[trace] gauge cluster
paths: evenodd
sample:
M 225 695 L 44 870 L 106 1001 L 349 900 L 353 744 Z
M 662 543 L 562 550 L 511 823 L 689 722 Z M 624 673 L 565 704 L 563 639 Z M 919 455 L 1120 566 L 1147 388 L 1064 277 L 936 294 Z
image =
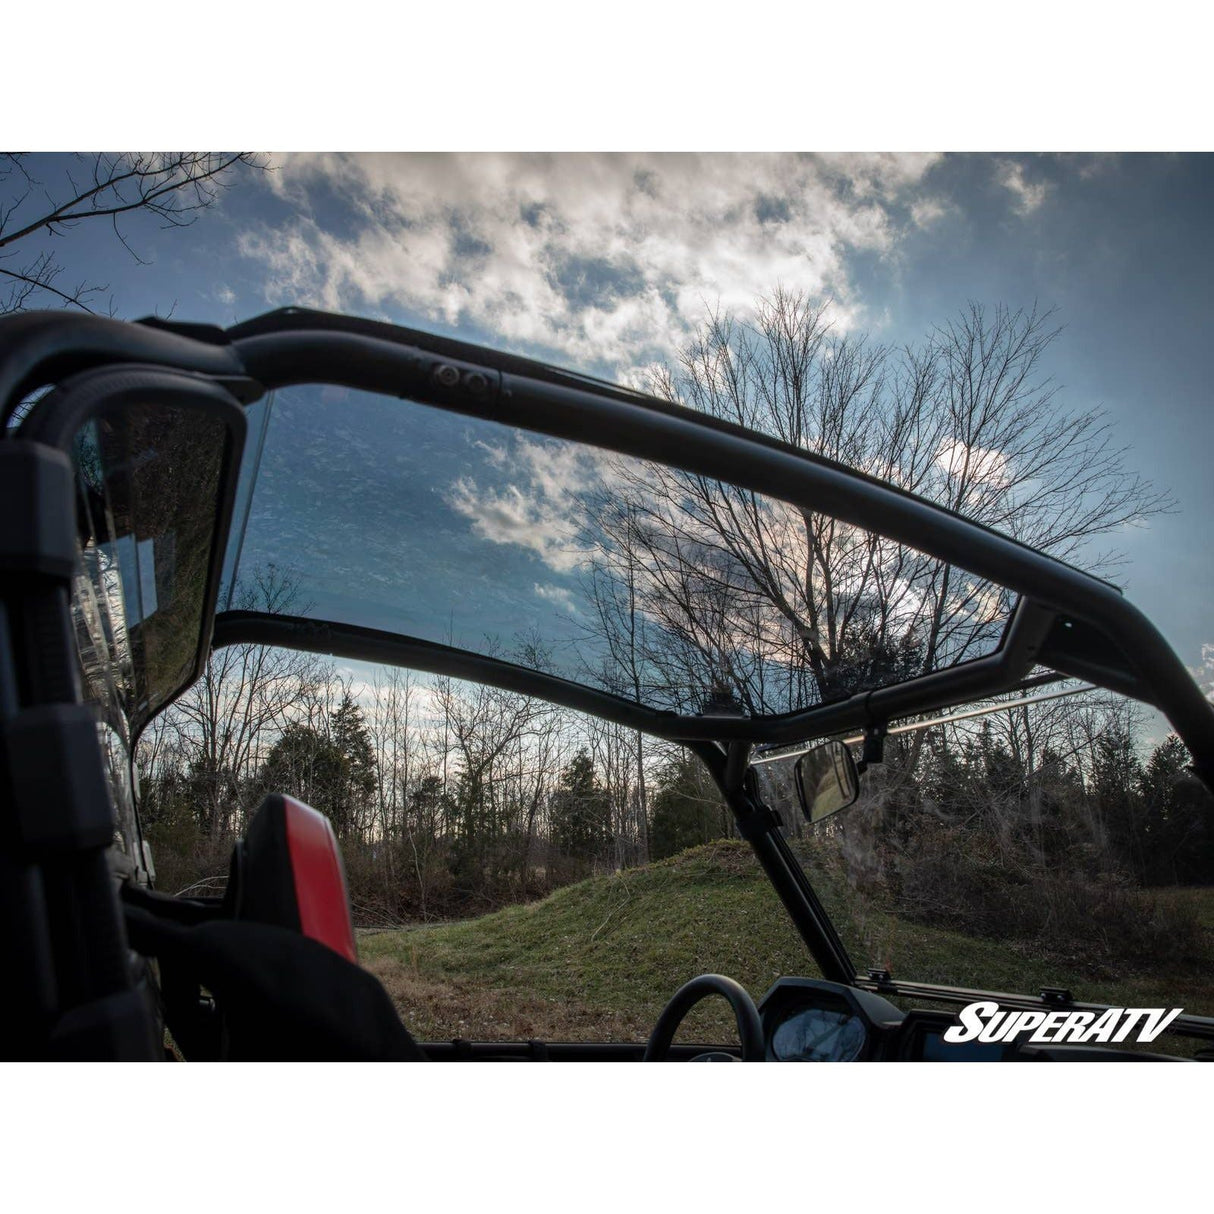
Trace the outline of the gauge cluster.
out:
M 954 1012 L 915 1009 L 906 1013 L 875 993 L 824 980 L 789 977 L 778 980 L 757 1005 L 762 1022 L 766 1061 L 925 1061 L 932 1062 L 1053 1060 L 1066 1061 L 1149 1060 L 1176 1061 L 1171 1056 L 1089 1046 L 1033 1046 L 1019 1043 L 970 1041 L 954 1045 L 943 1039 L 946 1030 L 958 1022 Z
M 780 979 L 766 994 L 759 1005 L 766 1045 L 765 1057 L 769 1061 L 860 1061 L 888 1057 L 887 1048 L 906 1014 L 877 994 L 822 980 L 790 977 Z

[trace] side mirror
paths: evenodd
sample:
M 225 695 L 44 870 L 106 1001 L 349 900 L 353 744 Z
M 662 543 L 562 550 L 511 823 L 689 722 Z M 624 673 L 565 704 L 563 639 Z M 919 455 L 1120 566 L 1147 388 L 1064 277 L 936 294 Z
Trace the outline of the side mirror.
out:
M 859 777 L 856 765 L 848 748 L 843 742 L 832 740 L 823 743 L 802 755 L 794 768 L 796 789 L 804 817 L 813 824 L 853 804 L 859 796 Z

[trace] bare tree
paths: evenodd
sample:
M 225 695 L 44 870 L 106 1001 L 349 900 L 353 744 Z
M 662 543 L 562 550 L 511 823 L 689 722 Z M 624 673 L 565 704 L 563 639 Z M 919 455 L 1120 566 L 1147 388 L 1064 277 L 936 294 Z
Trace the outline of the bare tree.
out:
M 617 870 L 648 862 L 648 804 L 644 737 L 642 733 L 599 718 L 587 717 L 586 726 L 590 749 L 596 768 L 601 774 L 611 810 L 611 832 L 614 866 Z
M 239 824 L 234 820 L 243 786 L 292 714 L 315 716 L 314 707 L 332 696 L 325 693 L 333 673 L 316 655 L 255 645 L 233 645 L 213 652 L 201 678 L 172 705 L 152 740 L 167 731 L 172 735 L 175 752 L 193 778 L 200 826 L 210 837 L 223 837 Z M 235 596 L 240 607 L 283 613 L 291 609 L 296 594 L 292 583 L 272 567 L 254 576 Z
M 518 841 L 533 824 L 553 762 L 547 748 L 555 708 L 543 702 L 485 685 L 462 684 L 444 677 L 435 682 L 435 698 L 449 729 L 457 781 L 453 799 L 456 818 L 450 825 L 460 869 L 477 874 L 478 879 L 491 879 L 506 866 L 501 847 L 510 835 Z M 544 747 L 544 762 L 536 763 L 531 752 L 537 741 Z
M 266 157 L 252 153 L 179 152 L 175 153 L 102 153 L 61 157 L 62 168 L 51 181 L 21 153 L 0 153 L 0 276 L 8 286 L 7 295 L 0 294 L 0 314 L 56 304 L 92 312 L 109 286 L 66 277 L 69 271 L 60 259 L 63 240 L 82 224 L 108 223 L 114 237 L 138 264 L 145 264 L 130 242 L 127 224 L 139 215 L 150 217 L 164 227 L 187 227 L 216 202 L 238 171 L 268 169 Z M 104 309 L 113 313 L 112 299 Z
M 591 578 L 599 625 L 620 684 L 665 687 L 676 706 L 698 706 L 723 686 L 750 711 L 786 710 L 958 662 L 996 645 L 1011 606 L 1008 592 L 934 558 L 833 518 L 829 508 L 800 509 L 727 484 L 662 467 L 620 461 L 592 521 L 600 530 Z M 921 495 L 1064 559 L 1083 554 L 1089 567 L 1107 570 L 1116 560 L 1111 552 L 1091 554 L 1090 541 L 1169 507 L 1168 499 L 1132 473 L 1099 412 L 1063 410 L 1043 362 L 1059 332 L 1049 313 L 970 307 L 915 348 L 896 349 L 832 330 L 826 305 L 783 290 L 759 304 L 753 324 L 713 315 L 674 368 L 654 377 L 658 394 L 771 435 Z
M 443 742 L 429 716 L 433 711 L 432 688 L 407 671 L 389 667 L 377 673 L 371 687 L 367 724 L 377 758 L 378 790 L 378 834 L 384 845 L 382 866 L 385 896 L 390 904 L 399 881 L 395 869 L 395 843 L 402 840 L 416 887 L 421 918 L 429 918 L 428 902 L 432 868 L 435 863 L 446 824 L 442 819 L 443 791 L 440 755 Z

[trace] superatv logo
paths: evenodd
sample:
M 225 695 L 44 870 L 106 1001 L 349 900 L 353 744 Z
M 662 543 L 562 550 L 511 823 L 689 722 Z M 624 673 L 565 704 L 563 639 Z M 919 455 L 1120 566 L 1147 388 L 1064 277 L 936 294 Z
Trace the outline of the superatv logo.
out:
M 971 1041 L 988 1042 L 1011 1042 L 1024 1034 L 1023 1041 L 1034 1044 L 1144 1042 L 1153 1042 L 1184 1009 L 1154 1008 L 1110 1008 L 1102 1012 L 1082 1011 L 1002 1011 L 996 1002 L 979 1001 L 968 1005 L 959 1014 L 960 1024 L 947 1029 L 942 1036 L 947 1043 L 957 1044 Z

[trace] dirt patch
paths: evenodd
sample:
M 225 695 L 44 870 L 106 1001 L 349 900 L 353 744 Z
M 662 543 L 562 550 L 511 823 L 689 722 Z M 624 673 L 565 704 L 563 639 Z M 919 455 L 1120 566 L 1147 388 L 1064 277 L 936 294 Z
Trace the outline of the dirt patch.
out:
M 625 1014 L 560 1000 L 540 998 L 517 989 L 488 987 L 467 981 L 424 977 L 396 958 L 382 957 L 369 960 L 364 966 L 380 980 L 390 994 L 405 1025 L 420 1040 L 449 1040 L 456 1037 L 478 1040 L 646 1041 L 650 1027 Z

